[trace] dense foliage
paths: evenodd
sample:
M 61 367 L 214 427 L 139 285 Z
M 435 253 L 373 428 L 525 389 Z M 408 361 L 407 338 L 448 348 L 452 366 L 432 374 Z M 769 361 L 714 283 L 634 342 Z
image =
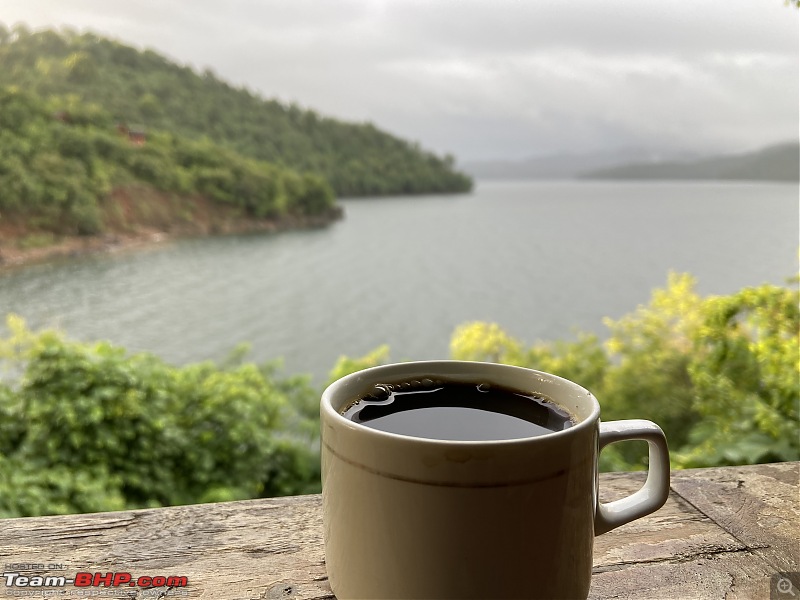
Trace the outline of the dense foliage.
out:
M 528 348 L 493 324 L 469 323 L 457 329 L 451 343 L 453 358 L 468 360 L 488 360 L 525 366 L 553 373 L 582 384 L 599 398 L 604 420 L 642 418 L 657 422 L 667 434 L 674 468 L 800 460 L 800 309 L 798 288 L 767 285 L 745 289 L 729 296 L 701 298 L 694 292 L 694 280 L 688 275 L 671 274 L 666 290 L 655 290 L 650 304 L 616 321 L 605 319 L 611 335 L 604 344 L 594 335 L 580 334 L 575 341 L 537 344 Z M 609 446 L 602 454 L 602 465 L 607 468 L 623 469 L 642 468 L 646 461 L 646 446 L 639 442 Z
M 452 157 L 439 157 L 419 147 L 381 131 L 371 124 L 351 124 L 320 116 L 316 112 L 262 98 L 245 89 L 237 89 L 220 80 L 209 69 L 199 74 L 188 67 L 180 66 L 151 50 L 142 51 L 90 33 L 80 35 L 70 30 L 32 32 L 21 24 L 10 30 L 0 23 L 0 85 L 13 85 L 43 97 L 68 96 L 104 107 L 114 122 L 119 121 L 194 139 L 206 138 L 248 157 L 323 176 L 340 196 L 467 191 L 472 185 L 470 178 L 455 170 Z
M 107 199 L 112 190 L 120 186 L 142 184 L 159 191 L 172 193 L 175 198 L 200 195 L 245 216 L 257 218 L 293 215 L 316 215 L 329 210 L 335 202 L 329 185 L 317 175 L 304 174 L 242 156 L 205 140 L 192 140 L 156 131 L 149 132 L 145 144 L 132 143 L 128 130 L 119 131 L 112 116 L 97 105 L 80 103 L 73 98 L 52 98 L 46 102 L 29 93 L 10 88 L 0 88 L 0 199 L 0 217 L 19 216 L 32 228 L 75 234 L 92 234 L 100 232 L 110 217 Z
M 7 384 L 0 383 L 0 515 L 9 516 L 104 510 L 312 492 L 319 490 L 318 392 L 305 377 L 279 378 L 275 366 L 244 363 L 245 349 L 238 349 L 223 366 L 207 363 L 175 368 L 148 354 L 131 355 L 106 343 L 86 344 L 70 342 L 54 332 L 31 333 L 18 317 L 8 317 L 9 336 L 0 340 L 0 365 L 5 363 Z M 727 296 L 700 298 L 689 275 L 672 275 L 665 290 L 655 290 L 651 303 L 618 320 L 606 320 L 611 336 L 603 343 L 594 335 L 580 334 L 577 339 L 526 346 L 492 323 L 468 323 L 455 330 L 451 346 L 453 359 L 505 362 L 551 372 L 581 383 L 599 397 L 604 419 L 649 418 L 662 426 L 669 439 L 673 468 L 800 460 L 800 340 L 800 295 L 796 287 L 764 285 Z M 638 441 L 606 447 L 600 458 L 603 469 L 638 469 L 646 465 L 646 447 Z M 341 357 L 331 373 L 331 379 L 388 361 L 390 348 L 382 346 L 361 358 Z
M 319 490 L 318 458 L 305 428 L 301 426 L 304 417 L 291 406 L 290 398 L 302 382 L 276 379 L 272 367 L 235 363 L 222 367 L 207 363 L 175 368 L 148 354 L 131 355 L 106 343 L 82 344 L 67 341 L 55 332 L 31 333 L 19 318 L 8 317 L 9 337 L 0 342 L 0 354 L 11 368 L 25 369 L 15 387 L 0 385 L 0 516 L 80 512 L 305 493 Z

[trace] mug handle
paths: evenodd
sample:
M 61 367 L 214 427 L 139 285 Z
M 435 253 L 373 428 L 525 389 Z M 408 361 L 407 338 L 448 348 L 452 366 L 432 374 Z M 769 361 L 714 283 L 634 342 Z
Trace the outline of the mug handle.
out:
M 670 468 L 668 447 L 665 435 L 659 426 L 648 420 L 620 420 L 600 423 L 598 452 L 611 443 L 628 440 L 643 440 L 648 442 L 649 467 L 646 481 L 642 488 L 630 496 L 608 503 L 601 503 L 598 496 L 595 517 L 595 535 L 600 535 L 629 522 L 658 510 L 666 502 L 670 487 Z

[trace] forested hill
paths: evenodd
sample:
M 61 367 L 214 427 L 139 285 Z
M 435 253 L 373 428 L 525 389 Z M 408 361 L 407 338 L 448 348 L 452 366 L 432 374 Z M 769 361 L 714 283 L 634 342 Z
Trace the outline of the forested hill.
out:
M 246 157 L 211 142 L 155 131 L 141 138 L 141 132 L 115 124 L 110 114 L 95 106 L 73 102 L 68 111 L 53 109 L 61 104 L 60 97 L 46 101 L 32 93 L 0 86 L 0 263 L 9 240 L 37 232 L 65 236 L 88 236 L 138 231 L 145 227 L 178 234 L 183 230 L 200 233 L 327 221 L 339 215 L 332 190 L 322 177 Z
M 92 33 L 48 30 L 32 32 L 21 24 L 10 29 L 0 23 L 0 86 L 17 86 L 40 97 L 72 97 L 74 101 L 95 104 L 117 121 L 197 139 L 206 138 L 248 157 L 322 175 L 340 196 L 468 191 L 473 184 L 469 177 L 455 170 L 452 156 L 441 157 L 421 149 L 418 145 L 387 134 L 371 124 L 353 124 L 322 116 L 315 112 L 264 98 L 226 83 L 207 70 L 200 74 L 188 67 L 179 65 L 151 50 L 142 51 Z

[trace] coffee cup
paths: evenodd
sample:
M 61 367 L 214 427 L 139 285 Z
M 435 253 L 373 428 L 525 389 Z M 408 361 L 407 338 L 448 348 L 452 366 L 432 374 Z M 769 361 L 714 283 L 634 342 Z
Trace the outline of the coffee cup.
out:
M 594 537 L 659 509 L 669 493 L 669 457 L 665 435 L 655 423 L 643 420 L 601 422 L 599 401 L 582 386 L 548 373 L 502 364 L 453 361 L 427 361 L 393 364 L 366 369 L 341 378 L 324 391 L 321 402 L 321 445 L 325 558 L 330 584 L 337 598 L 425 598 L 587 598 L 590 586 Z M 646 440 L 649 446 L 649 469 L 645 485 L 633 495 L 606 504 L 598 500 L 598 455 L 605 445 L 626 440 Z M 532 430 L 513 430 L 509 435 L 478 422 L 462 428 L 458 414 L 474 410 L 489 421 L 520 418 L 530 422 Z M 526 401 L 537 405 L 529 410 Z

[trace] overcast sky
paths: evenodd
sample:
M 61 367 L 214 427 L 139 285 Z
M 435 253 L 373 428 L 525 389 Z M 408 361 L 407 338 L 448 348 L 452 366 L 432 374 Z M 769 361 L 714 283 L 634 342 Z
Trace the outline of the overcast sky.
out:
M 527 157 L 563 152 L 578 153 L 633 146 L 701 151 L 745 151 L 782 140 L 797 139 L 799 122 L 798 11 L 779 0 L 282 0 L 4 0 L 0 17 L 8 26 L 21 21 L 35 28 L 66 25 L 107 35 L 142 48 L 146 46 L 199 69 L 210 67 L 221 79 L 346 120 L 367 121 L 438 152 L 451 152 L 461 160 Z

